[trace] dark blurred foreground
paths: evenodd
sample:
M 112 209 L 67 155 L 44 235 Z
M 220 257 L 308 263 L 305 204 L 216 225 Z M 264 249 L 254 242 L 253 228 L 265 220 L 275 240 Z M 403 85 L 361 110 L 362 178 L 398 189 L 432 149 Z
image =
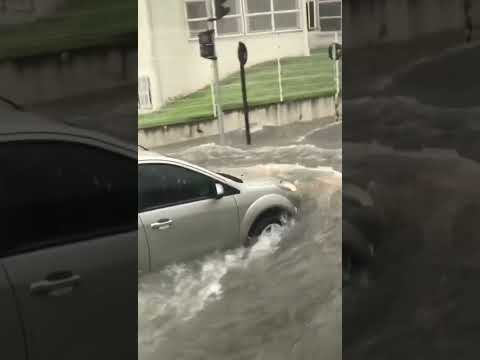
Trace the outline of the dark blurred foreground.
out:
M 343 154 L 344 182 L 354 183 L 369 191 L 375 201 L 375 208 L 384 215 L 382 238 L 372 261 L 367 268 L 368 275 L 345 287 L 343 293 L 343 359 L 474 359 L 479 357 L 478 338 L 480 323 L 478 279 L 480 275 L 480 190 L 480 109 L 478 101 L 480 78 L 476 65 L 480 56 L 480 44 L 473 42 L 466 44 L 461 32 L 448 35 L 441 34 L 396 44 L 386 44 L 353 51 L 345 68 L 344 99 Z M 360 71 L 352 63 L 358 59 L 364 71 Z

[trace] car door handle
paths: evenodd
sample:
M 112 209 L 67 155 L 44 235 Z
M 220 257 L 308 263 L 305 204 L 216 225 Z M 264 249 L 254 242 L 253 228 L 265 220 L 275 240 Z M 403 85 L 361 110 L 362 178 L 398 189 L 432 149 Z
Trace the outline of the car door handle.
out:
M 71 292 L 73 288 L 79 285 L 81 279 L 79 275 L 74 274 L 70 271 L 64 271 L 60 272 L 55 272 L 48 275 L 46 279 L 30 284 L 30 292 L 35 295 L 42 295 L 57 296 L 66 294 Z
M 169 219 L 163 219 L 151 224 L 151 228 L 154 230 L 165 230 L 171 227 L 173 223 L 173 220 Z

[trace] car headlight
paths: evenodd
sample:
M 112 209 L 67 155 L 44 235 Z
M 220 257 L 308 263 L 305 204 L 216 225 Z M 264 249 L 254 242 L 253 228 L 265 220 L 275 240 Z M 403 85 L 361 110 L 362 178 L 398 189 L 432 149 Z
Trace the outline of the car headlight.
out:
M 281 181 L 279 185 L 282 189 L 292 192 L 297 192 L 298 189 L 297 188 L 295 185 L 289 182 L 285 181 Z

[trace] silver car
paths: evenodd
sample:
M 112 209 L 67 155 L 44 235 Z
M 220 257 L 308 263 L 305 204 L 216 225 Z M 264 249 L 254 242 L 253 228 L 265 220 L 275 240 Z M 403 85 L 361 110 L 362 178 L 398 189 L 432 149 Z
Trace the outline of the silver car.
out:
M 245 182 L 231 175 L 216 173 L 186 162 L 162 156 L 156 153 L 139 149 L 138 162 L 138 204 L 139 208 L 138 225 L 138 257 L 139 271 L 143 273 L 158 269 L 170 263 L 197 258 L 210 252 L 243 246 L 250 246 L 262 235 L 281 225 L 284 218 L 297 215 L 300 199 L 296 187 L 291 183 L 276 179 L 261 179 Z
M 94 359 L 129 359 L 137 357 L 137 346 L 132 340 L 137 336 L 136 296 L 137 288 L 137 230 L 136 226 L 137 186 L 137 148 L 108 137 L 44 120 L 27 113 L 1 109 L 0 114 L 0 325 L 0 340 L 4 359 L 20 360 L 67 359 L 75 360 Z

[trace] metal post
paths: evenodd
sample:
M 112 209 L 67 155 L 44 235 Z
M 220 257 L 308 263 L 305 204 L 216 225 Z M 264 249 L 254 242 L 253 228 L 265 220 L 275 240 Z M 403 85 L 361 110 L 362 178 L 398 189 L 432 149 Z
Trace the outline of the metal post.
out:
M 340 78 L 339 63 L 339 59 L 336 59 L 335 64 L 336 83 L 336 95 L 339 96 L 340 90 Z M 338 32 L 335 32 L 335 42 L 338 43 L 339 43 L 339 41 Z
M 216 113 L 218 121 L 219 132 L 220 136 L 220 144 L 225 145 L 224 119 L 221 103 L 221 94 L 219 82 L 219 76 L 218 65 L 216 60 L 212 61 L 213 73 L 214 90 L 216 102 Z
M 280 98 L 280 102 L 282 102 L 283 104 L 284 98 L 283 91 L 282 78 L 282 74 L 281 63 L 280 58 L 277 58 L 278 77 L 279 88 Z
M 219 82 L 219 74 L 217 58 L 212 61 L 213 87 L 214 99 L 216 107 L 216 114 L 218 122 L 218 129 L 220 137 L 220 144 L 223 145 L 225 144 L 224 121 L 223 113 L 221 103 L 220 89 Z M 208 0 L 207 9 L 207 15 L 209 19 L 213 19 L 213 13 L 212 2 Z M 213 31 L 214 27 L 213 21 L 208 21 L 208 29 Z
M 335 61 L 335 79 L 336 83 L 335 104 L 335 108 L 336 118 L 338 122 L 340 117 L 339 110 L 339 105 L 340 85 L 340 75 L 339 60 L 338 57 Z M 335 32 L 335 43 L 339 43 L 339 41 L 338 32 Z
M 215 117 L 217 116 L 216 101 L 215 96 L 215 92 L 213 84 L 213 81 L 210 85 L 210 90 L 211 94 L 213 115 Z
M 308 13 L 307 8 L 309 2 L 308 0 L 304 0 L 303 2 L 302 0 L 303 9 L 302 14 L 303 12 L 303 17 L 304 21 L 303 22 L 304 48 L 304 55 L 306 56 L 310 56 L 311 54 L 309 39 L 309 17 Z
M 282 69 L 280 55 L 280 44 L 278 41 L 278 36 L 277 38 L 277 62 L 278 78 L 279 90 L 280 98 L 280 102 L 282 102 L 283 104 L 284 98 L 283 88 L 282 79 Z
M 247 97 L 246 79 L 245 72 L 245 68 L 243 64 L 241 64 L 240 72 L 241 76 L 242 94 L 244 113 L 245 119 L 245 123 L 246 135 L 247 145 L 251 145 L 250 123 L 249 122 L 249 109 Z

